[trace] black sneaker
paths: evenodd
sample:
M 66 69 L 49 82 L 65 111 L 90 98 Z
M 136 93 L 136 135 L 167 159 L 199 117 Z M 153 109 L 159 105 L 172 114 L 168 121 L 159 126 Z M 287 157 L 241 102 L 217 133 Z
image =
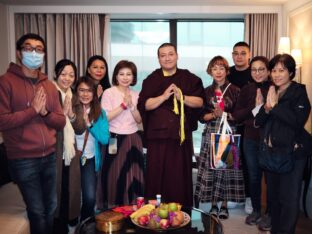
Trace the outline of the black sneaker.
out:
M 271 218 L 268 214 L 264 214 L 266 215 L 262 216 L 260 222 L 258 224 L 258 229 L 262 231 L 270 231 L 271 229 Z
M 228 219 L 229 215 L 229 213 L 227 207 L 221 207 L 218 215 L 219 219 L 226 220 L 224 219 Z
M 260 212 L 256 211 L 253 211 L 251 214 L 246 217 L 245 222 L 246 224 L 251 225 L 255 225 L 259 223 L 261 219 L 261 215 Z
M 211 215 L 217 217 L 219 212 L 219 210 L 217 206 L 215 205 L 213 205 L 210 210 L 209 213 Z

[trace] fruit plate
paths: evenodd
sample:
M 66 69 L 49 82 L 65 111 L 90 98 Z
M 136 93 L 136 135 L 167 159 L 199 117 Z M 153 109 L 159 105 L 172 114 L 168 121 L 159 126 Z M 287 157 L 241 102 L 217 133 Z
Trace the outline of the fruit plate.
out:
M 131 218 L 132 223 L 141 228 L 147 229 L 160 232 L 170 230 L 172 230 L 184 227 L 185 226 L 191 221 L 191 219 L 189 215 L 189 214 L 186 213 L 182 211 L 184 216 L 184 220 L 182 224 L 178 226 L 174 227 L 169 227 L 165 229 L 159 228 L 149 228 L 151 227 L 141 225 L 137 222 L 132 219 Z

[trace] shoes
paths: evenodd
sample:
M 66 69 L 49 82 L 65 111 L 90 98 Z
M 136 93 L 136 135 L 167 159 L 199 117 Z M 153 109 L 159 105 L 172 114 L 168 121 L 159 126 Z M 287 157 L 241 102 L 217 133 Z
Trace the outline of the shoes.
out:
M 227 208 L 229 209 L 233 209 L 237 207 L 238 203 L 237 202 L 233 202 L 229 201 L 227 203 Z
M 76 227 L 78 226 L 74 226 L 68 225 L 68 234 L 75 234 L 76 232 Z
M 227 207 L 221 207 L 218 215 L 219 219 L 223 220 L 228 219 L 229 215 L 229 213 Z
M 252 203 L 251 202 L 251 198 L 249 197 L 247 197 L 245 201 L 245 212 L 248 214 L 252 214 L 253 210 Z
M 219 210 L 217 206 L 215 205 L 213 205 L 210 210 L 209 213 L 209 214 L 213 216 L 218 217 Z
M 255 225 L 259 223 L 261 219 L 261 215 L 260 212 L 256 211 L 253 211 L 251 214 L 246 217 L 245 222 L 246 224 L 251 225 Z
M 271 218 L 268 214 L 264 214 L 266 215 L 262 216 L 260 222 L 258 224 L 258 229 L 262 231 L 270 231 L 271 229 Z

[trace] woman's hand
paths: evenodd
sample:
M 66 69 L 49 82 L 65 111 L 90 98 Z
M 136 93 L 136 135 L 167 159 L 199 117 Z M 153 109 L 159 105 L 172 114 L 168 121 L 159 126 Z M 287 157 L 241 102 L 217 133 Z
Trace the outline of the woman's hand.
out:
M 101 85 L 99 84 L 98 83 L 97 90 L 97 96 L 100 97 L 104 91 Z
M 72 102 L 71 98 L 67 95 L 66 94 L 64 101 L 63 109 L 64 113 L 64 115 L 67 115 L 70 119 L 74 118 L 75 114 L 73 113 L 72 106 Z
M 83 118 L 87 126 L 90 127 L 91 125 L 87 111 L 87 109 L 84 105 L 83 107 Z
M 221 117 L 223 113 L 223 111 L 218 103 L 215 105 L 214 111 L 213 112 L 216 117 Z
M 261 94 L 261 89 L 259 88 L 258 87 L 256 93 L 255 106 L 262 105 L 264 103 L 264 99 L 262 93 Z
M 126 106 L 130 108 L 133 106 L 132 101 L 132 97 L 129 90 L 128 90 L 124 96 L 124 97 L 123 101 Z
M 277 104 L 278 100 L 278 95 L 276 91 L 275 92 L 275 88 L 274 86 L 270 86 L 267 97 L 265 107 L 264 105 L 265 110 L 267 113 Z
M 276 91 L 275 92 L 275 88 L 274 86 L 270 86 L 267 97 L 267 102 L 266 102 L 268 107 L 272 108 L 271 109 L 277 104 L 278 100 L 278 95 Z

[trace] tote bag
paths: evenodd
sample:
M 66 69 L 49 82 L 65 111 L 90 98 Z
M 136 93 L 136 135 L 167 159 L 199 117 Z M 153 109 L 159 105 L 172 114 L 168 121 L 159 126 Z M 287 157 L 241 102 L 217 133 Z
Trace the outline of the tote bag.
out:
M 210 167 L 211 169 L 226 170 L 240 170 L 240 152 L 239 148 L 241 136 L 240 134 L 232 134 L 232 130 L 227 120 L 227 113 L 223 111 L 223 113 L 217 133 L 211 133 Z M 220 130 L 222 125 L 222 132 Z

